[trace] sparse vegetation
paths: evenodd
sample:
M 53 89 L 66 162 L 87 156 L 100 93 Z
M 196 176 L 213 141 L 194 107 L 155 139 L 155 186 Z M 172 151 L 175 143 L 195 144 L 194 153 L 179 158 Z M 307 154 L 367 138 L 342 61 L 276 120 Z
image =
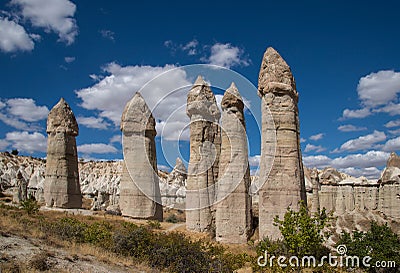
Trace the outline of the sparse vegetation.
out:
M 21 201 L 20 204 L 21 208 L 29 214 L 29 215 L 36 214 L 38 213 L 40 206 L 36 200 L 34 196 L 30 195 L 28 199 L 24 201 Z
M 193 240 L 181 233 L 174 232 L 168 233 L 162 231 L 160 223 L 153 220 L 143 224 L 136 224 L 129 222 L 106 219 L 102 220 L 96 217 L 71 216 L 66 218 L 62 213 L 46 212 L 46 218 L 42 213 L 20 216 L 21 209 L 10 207 L 0 208 L 0 229 L 15 234 L 30 234 L 39 238 L 43 241 L 54 246 L 68 244 L 96 247 L 100 250 L 122 258 L 130 258 L 137 264 L 146 264 L 157 271 L 176 272 L 232 272 L 242 267 L 250 258 L 244 254 L 232 254 L 223 246 L 204 240 Z M 37 271 L 50 265 L 45 255 L 32 258 L 29 265 Z
M 16 156 L 20 153 L 19 152 L 17 149 L 13 149 L 11 152 L 11 154 Z
M 392 231 L 390 227 L 386 224 L 384 225 L 380 225 L 376 222 L 372 221 L 371 224 L 371 229 L 367 232 L 355 231 L 351 234 L 344 231 L 341 235 L 338 245 L 344 245 L 348 248 L 346 254 L 352 256 L 364 257 L 368 256 L 372 257 L 369 263 L 372 267 L 365 268 L 362 263 L 360 265 L 370 272 L 400 272 L 400 239 L 398 235 Z M 379 268 L 375 266 L 377 262 L 379 263 L 383 261 L 386 262 L 395 262 L 394 267 L 388 268 Z
M 295 211 L 288 207 L 282 221 L 277 215 L 273 223 L 278 226 L 283 238 L 280 240 L 272 240 L 269 238 L 265 238 L 256 246 L 257 256 L 262 256 L 266 253 L 274 257 L 284 256 L 288 258 L 291 256 L 302 257 L 311 255 L 318 259 L 325 255 L 329 255 L 329 251 L 324 245 L 324 243 L 329 236 L 329 233 L 323 232 L 333 217 L 323 210 L 315 215 L 310 215 L 304 203 L 300 203 L 299 211 Z M 272 267 L 260 267 L 255 261 L 252 268 L 258 272 L 270 272 L 267 270 L 272 270 L 272 272 L 292 272 L 294 268 L 289 265 L 286 267 L 277 266 L 277 259 L 275 259 Z M 299 267 L 295 267 L 299 271 Z

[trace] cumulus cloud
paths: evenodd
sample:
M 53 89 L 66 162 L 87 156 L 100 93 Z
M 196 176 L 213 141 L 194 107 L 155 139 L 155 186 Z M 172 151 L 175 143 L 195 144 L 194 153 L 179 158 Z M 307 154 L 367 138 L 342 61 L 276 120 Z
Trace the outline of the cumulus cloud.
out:
M 351 167 L 358 167 L 362 168 L 373 167 L 377 167 L 384 166 L 390 154 L 386 152 L 373 150 L 363 154 L 351 154 L 343 157 L 339 157 L 332 160 L 332 166 L 336 168 L 340 168 L 341 169 Z
M 122 135 L 120 134 L 116 135 L 114 135 L 114 136 L 110 138 L 109 142 L 112 143 L 122 143 Z
M 363 109 L 354 110 L 346 109 L 343 111 L 343 115 L 342 119 L 346 119 L 357 118 L 359 119 L 367 117 L 371 115 L 371 112 L 369 108 L 361 108 Z
M 220 43 L 215 43 L 211 48 L 211 52 L 210 57 L 202 59 L 210 64 L 221 66 L 228 68 L 235 66 L 246 66 L 250 65 L 249 60 L 243 56 L 245 52 L 241 48 L 234 46 L 229 43 L 224 44 Z
M 351 154 L 346 156 L 334 158 L 333 159 L 327 156 L 323 155 L 303 156 L 303 162 L 307 167 L 311 168 L 315 167 L 321 169 L 327 167 L 333 167 L 343 172 L 347 173 L 351 175 L 358 176 L 363 175 L 370 179 L 374 179 L 378 177 L 380 173 L 379 168 L 385 165 L 388 158 L 390 154 L 388 152 L 372 150 L 367 152 L 363 154 Z
M 38 132 L 29 133 L 25 131 L 21 132 L 16 131 L 10 132 L 6 134 L 6 138 L 2 142 L 6 141 L 13 148 L 15 148 L 22 152 L 26 152 L 31 154 L 37 152 L 46 152 L 47 148 L 47 141 L 45 136 Z
M 10 4 L 19 8 L 18 14 L 24 19 L 31 22 L 34 27 L 44 28 L 45 32 L 54 32 L 59 36 L 59 40 L 69 45 L 73 43 L 78 33 L 78 29 L 75 18 L 73 18 L 76 11 L 76 5 L 72 2 L 68 0 L 11 0 Z
M 396 99 L 397 95 L 400 91 L 400 73 L 390 70 L 388 71 L 380 71 L 376 73 L 372 73 L 360 79 L 357 88 L 358 96 L 364 106 L 370 107 L 374 107 L 386 104 Z
M 28 98 L 14 98 L 1 102 L 0 113 L 0 120 L 6 124 L 14 128 L 21 130 L 30 131 L 34 131 L 40 128 L 36 123 L 37 122 L 46 119 L 49 111 L 46 106 L 37 106 L 35 100 Z
M 383 151 L 391 152 L 400 150 L 400 137 L 396 137 L 398 138 L 390 139 L 386 142 L 382 148 Z
M 320 133 L 313 135 L 309 137 L 310 140 L 317 141 L 322 139 L 325 135 L 324 133 Z
M 375 145 L 376 144 L 386 140 L 386 136 L 384 132 L 381 132 L 376 130 L 371 134 L 361 136 L 355 139 L 352 139 L 348 141 L 341 145 L 341 147 L 336 151 L 352 151 L 365 150 L 369 149 Z
M 362 127 L 356 126 L 349 124 L 345 125 L 342 125 L 338 127 L 338 130 L 344 132 L 354 132 L 367 130 L 367 128 L 366 127 Z
M 400 72 L 396 72 L 392 70 L 385 70 L 372 73 L 364 77 L 360 78 L 357 88 L 358 97 L 362 108 L 357 110 L 344 109 L 342 119 L 351 118 L 364 118 L 376 113 L 387 113 L 391 115 L 400 115 L 400 104 L 398 104 L 398 93 L 400 93 Z
M 78 116 L 77 119 L 78 124 L 81 125 L 82 125 L 88 128 L 99 129 L 104 129 L 102 130 L 108 129 L 108 128 L 111 124 L 104 120 L 103 118 L 89 117 Z
M 167 65 L 163 67 L 141 66 L 127 66 L 123 67 L 115 63 L 110 63 L 104 68 L 104 72 L 110 74 L 92 86 L 75 92 L 82 101 L 81 106 L 86 109 L 100 111 L 100 118 L 106 118 L 113 122 L 117 128 L 120 123 L 122 112 L 126 104 L 139 89 L 146 102 L 157 121 L 157 131 L 167 140 L 176 140 L 183 130 L 189 121 L 185 111 L 186 107 L 186 98 L 187 90 L 192 86 L 192 82 L 188 80 L 185 71 L 172 65 Z M 155 79 L 149 83 L 148 83 L 151 79 Z
M 12 115 L 21 119 L 29 122 L 33 122 L 41 120 L 47 118 L 48 112 L 49 114 L 49 109 L 45 106 L 37 106 L 34 100 L 29 98 L 15 98 L 7 100 L 8 112 Z
M 327 149 L 321 146 L 322 145 L 317 145 L 307 144 L 305 148 L 304 152 L 313 152 L 311 151 L 317 152 L 321 152 L 326 150 Z
M 362 168 L 358 168 L 350 167 L 348 168 L 340 169 L 340 171 L 352 176 L 357 177 L 363 176 L 369 179 L 375 179 L 379 178 L 381 174 L 381 170 L 375 167 Z
M 302 138 L 300 138 L 300 143 L 305 143 L 306 141 L 306 139 Z
M 7 140 L 4 139 L 0 139 L 0 151 L 5 151 L 7 149 L 10 144 Z
M 0 50 L 6 53 L 16 52 L 17 51 L 32 51 L 34 48 L 34 41 L 26 31 L 23 26 L 18 24 L 13 21 L 11 21 L 6 18 L 0 18 Z
M 384 125 L 386 128 L 390 128 L 399 127 L 400 125 L 400 119 L 396 119 L 398 120 L 393 120 L 388 122 Z
M 79 145 L 77 148 L 78 152 L 85 154 L 102 154 L 111 153 L 113 154 L 118 152 L 118 150 L 113 146 L 109 144 L 99 143 L 90 143 L 92 144 L 87 144 Z

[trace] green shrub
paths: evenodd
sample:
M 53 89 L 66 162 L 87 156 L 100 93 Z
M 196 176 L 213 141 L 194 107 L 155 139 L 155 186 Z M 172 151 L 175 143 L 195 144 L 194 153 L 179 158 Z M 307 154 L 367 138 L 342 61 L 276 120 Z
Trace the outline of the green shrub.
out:
M 42 226 L 42 231 L 49 235 L 55 236 L 63 240 L 69 241 L 73 241 L 81 243 L 85 242 L 85 232 L 87 225 L 74 218 L 68 217 L 64 217 L 53 223 L 49 223 L 45 222 Z
M 40 206 L 36 200 L 31 194 L 28 199 L 24 201 L 20 201 L 20 205 L 22 209 L 28 213 L 29 215 L 36 214 L 37 214 L 40 208 Z
M 165 220 L 166 222 L 173 223 L 178 223 L 179 221 L 179 220 L 175 214 L 172 214 L 168 216 Z
M 368 262 L 373 267 L 367 268 L 369 272 L 400 272 L 400 239 L 398 235 L 392 231 L 390 227 L 387 224 L 383 225 L 379 225 L 376 221 L 372 221 L 370 230 L 366 232 L 355 231 L 351 234 L 343 232 L 339 240 L 338 245 L 345 245 L 347 249 L 346 255 L 357 256 L 361 259 L 366 256 L 370 256 L 372 259 Z M 378 261 L 385 261 L 386 262 L 391 261 L 395 262 L 395 267 L 391 268 L 386 268 L 382 271 L 383 268 L 378 268 L 374 266 Z M 363 265 L 360 261 L 360 264 L 363 268 Z
M 149 220 L 148 219 L 147 224 L 150 229 L 161 229 L 161 225 L 159 221 L 157 220 Z
M 86 226 L 83 233 L 85 243 L 90 243 L 100 245 L 105 247 L 109 247 L 110 245 L 110 240 L 112 236 L 112 227 L 109 223 L 102 221 L 104 222 L 96 222 L 90 225 Z

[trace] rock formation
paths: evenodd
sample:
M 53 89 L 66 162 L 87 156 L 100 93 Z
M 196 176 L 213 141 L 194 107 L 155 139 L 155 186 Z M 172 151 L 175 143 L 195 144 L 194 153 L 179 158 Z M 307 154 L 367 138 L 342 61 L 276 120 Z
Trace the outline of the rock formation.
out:
M 187 229 L 200 232 L 212 230 L 214 218 L 212 205 L 214 200 L 214 184 L 217 180 L 220 148 L 220 129 L 218 123 L 220 116 L 220 112 L 217 105 L 215 97 L 210 88 L 200 75 L 187 95 L 187 114 L 191 120 L 190 127 L 190 157 L 188 169 L 186 200 L 186 223 Z
M 320 186 L 318 174 L 318 171 L 315 167 L 313 170 L 312 168 L 310 175 L 312 186 L 312 197 L 311 204 L 308 204 L 312 206 L 311 207 L 310 212 L 313 214 L 318 213 L 320 210 L 320 205 L 319 196 Z
M 16 179 L 16 183 L 17 185 L 13 200 L 13 202 L 18 203 L 22 201 L 26 201 L 28 196 L 28 184 L 27 180 L 23 177 L 21 170 L 18 170 Z
M 157 167 L 155 139 L 156 134 L 154 117 L 151 112 L 141 94 L 137 92 L 127 104 L 122 115 L 121 126 L 121 130 L 123 134 L 123 141 L 124 161 L 122 177 L 120 184 L 120 207 L 122 215 L 140 219 L 154 219 L 162 221 L 163 217 L 159 184 L 159 179 L 157 173 Z
M 260 182 L 265 182 L 259 192 L 259 224 L 260 238 L 268 236 L 274 239 L 280 238 L 280 233 L 277 227 L 273 225 L 273 219 L 277 215 L 282 218 L 288 207 L 297 209 L 300 200 L 306 201 L 306 197 L 301 153 L 300 146 L 298 108 L 298 96 L 294 79 L 290 68 L 280 55 L 271 47 L 266 50 L 263 58 L 258 83 L 258 93 L 262 100 L 262 140 L 260 170 Z M 269 175 L 267 168 L 268 162 L 274 160 Z M 273 122 L 267 119 L 270 110 L 273 118 Z M 276 138 L 276 150 L 272 149 L 273 143 Z
M 82 199 L 79 180 L 77 148 L 75 139 L 79 132 L 79 128 L 72 110 L 62 97 L 59 101 L 48 114 L 47 125 L 48 142 L 47 147 L 46 174 L 44 189 L 44 198 L 47 206 L 63 208 L 80 208 L 82 205 Z
M 221 104 L 222 109 L 221 126 L 221 148 L 217 195 L 216 216 L 215 224 L 216 226 L 216 240 L 225 243 L 247 243 L 251 232 L 251 198 L 249 193 L 250 183 L 250 177 L 247 146 L 248 148 L 244 116 L 243 112 L 244 106 L 243 101 L 234 83 L 232 83 L 223 96 Z
M 176 164 L 172 171 L 168 174 L 167 174 L 159 170 L 160 184 L 161 198 L 163 206 L 166 206 L 171 208 L 180 209 L 185 209 L 186 186 L 187 175 L 187 171 L 185 166 L 180 158 L 176 158 Z
M 395 153 L 391 153 L 391 154 L 387 162 L 387 165 L 382 174 L 378 182 L 380 185 L 379 194 L 378 209 L 387 216 L 395 219 L 400 220 L 400 157 Z

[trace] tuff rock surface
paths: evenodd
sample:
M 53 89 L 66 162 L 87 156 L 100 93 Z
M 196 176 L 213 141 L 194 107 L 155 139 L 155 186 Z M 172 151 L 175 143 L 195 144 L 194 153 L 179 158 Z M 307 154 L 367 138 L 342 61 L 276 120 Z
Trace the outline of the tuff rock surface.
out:
M 259 192 L 259 230 L 261 238 L 267 236 L 273 239 L 277 239 L 281 236 L 277 227 L 273 225 L 273 219 L 277 214 L 281 219 L 285 213 L 287 208 L 297 209 L 301 200 L 306 201 L 305 185 L 300 145 L 300 133 L 298 111 L 298 95 L 295 82 L 290 68 L 276 50 L 270 47 L 266 51 L 263 57 L 258 82 L 258 93 L 262 100 L 262 121 L 260 175 L 260 182 L 264 183 Z M 270 162 L 273 162 L 272 168 L 269 169 Z M 272 120 L 268 117 L 270 112 L 272 116 Z
M 78 163 L 77 148 L 75 139 L 79 132 L 79 128 L 72 110 L 62 97 L 59 102 L 52 108 L 48 115 L 47 124 L 47 132 L 48 136 L 47 145 L 46 175 L 44 185 L 44 198 L 47 206 L 51 207 L 68 208 L 80 208 L 82 205 L 82 199 L 79 180 Z
M 159 180 L 157 172 L 157 165 L 155 139 L 156 134 L 154 118 L 150 110 L 145 101 L 138 91 L 127 104 L 122 115 L 121 124 L 121 130 L 123 134 L 122 142 L 123 146 L 124 160 L 121 182 L 120 183 L 120 193 L 119 204 L 122 215 L 140 219 L 154 219 L 162 221 L 163 217 L 159 184 Z
M 247 139 L 244 115 L 243 111 L 244 107 L 243 100 L 239 92 L 234 83 L 226 90 L 221 103 L 222 109 L 221 126 L 222 130 L 221 135 L 221 150 L 219 166 L 219 173 L 217 191 L 216 220 L 216 240 L 225 243 L 247 243 L 252 230 L 251 197 L 249 192 L 250 184 L 250 172 L 248 160 Z
M 190 156 L 188 170 L 186 196 L 186 225 L 186 229 L 201 232 L 214 230 L 214 210 L 212 206 L 215 198 L 215 186 L 218 176 L 220 145 L 220 129 L 218 123 L 221 114 L 218 108 L 215 97 L 208 85 L 199 75 L 188 94 L 186 112 L 190 119 Z

